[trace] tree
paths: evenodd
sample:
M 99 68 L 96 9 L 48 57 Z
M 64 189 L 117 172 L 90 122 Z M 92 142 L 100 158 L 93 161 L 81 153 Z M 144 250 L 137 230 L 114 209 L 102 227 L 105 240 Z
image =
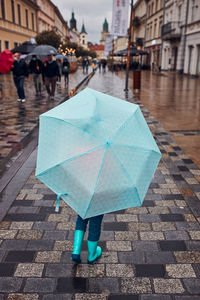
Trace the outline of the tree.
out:
M 44 44 L 54 46 L 52 47 L 58 48 L 61 43 L 61 38 L 59 34 L 58 34 L 53 30 L 49 31 L 43 31 L 37 35 L 35 39 L 36 39 L 37 44 L 40 45 Z
M 73 42 L 67 41 L 63 44 L 62 45 L 61 50 L 62 48 L 64 53 L 65 51 L 65 49 L 68 48 L 75 49 L 75 53 L 76 57 L 85 56 L 91 56 L 93 58 L 97 57 L 96 52 L 92 51 L 86 49 L 81 46 L 78 46 L 78 44 Z

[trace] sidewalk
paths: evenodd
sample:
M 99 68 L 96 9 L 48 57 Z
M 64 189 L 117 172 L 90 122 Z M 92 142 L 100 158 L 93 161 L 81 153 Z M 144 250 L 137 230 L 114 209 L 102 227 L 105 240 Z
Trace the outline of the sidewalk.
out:
M 178 74 L 174 72 L 165 72 L 157 73 L 142 70 L 141 77 L 141 89 L 139 92 L 135 90 L 134 92 L 136 96 L 159 122 L 170 134 L 176 142 L 187 154 L 200 169 L 200 124 L 199 111 L 200 79 L 185 75 Z M 131 69 L 129 75 L 129 86 L 131 90 L 133 87 L 133 72 Z M 125 85 L 125 71 L 118 72 L 118 76 L 123 79 Z
M 32 173 L 19 192 L 0 226 L 0 300 L 53 300 L 80 300 L 84 299 L 123 300 L 199 300 L 200 288 L 200 171 L 141 103 L 130 91 L 124 95 L 124 81 L 114 74 L 110 73 L 95 74 L 88 86 L 95 89 L 140 105 L 143 113 L 163 155 L 147 194 L 142 207 L 128 209 L 105 215 L 103 222 L 100 243 L 104 253 L 95 266 L 87 266 L 87 249 L 85 240 L 83 247 L 83 264 L 75 266 L 71 263 L 70 258 L 72 249 L 76 215 L 70 208 L 61 201 L 62 208 L 59 213 L 54 213 L 56 196 L 34 177 L 34 167 L 36 156 L 36 150 L 27 161 L 26 168 L 16 177 L 15 190 L 19 189 L 18 184 L 23 176 L 32 170 Z M 12 193 L 8 186 L 7 195 Z
M 0 126 L 1 124 L 0 133 L 0 173 L 5 168 L 5 164 L 12 155 L 16 153 L 17 157 L 20 153 L 19 150 L 23 148 L 31 138 L 31 134 L 38 123 L 38 118 L 40 114 L 52 108 L 60 103 L 68 94 L 85 76 L 80 69 L 75 73 L 69 75 L 69 85 L 65 86 L 62 77 L 62 85 L 57 85 L 55 99 L 54 101 L 49 101 L 47 97 L 45 86 L 43 86 L 42 97 L 36 97 L 32 77 L 31 75 L 26 83 L 25 81 L 25 87 L 26 103 L 20 103 L 16 101 L 18 97 L 16 91 L 13 81 L 12 74 L 0 76 L 1 95 L 0 102 L 1 107 L 0 110 Z

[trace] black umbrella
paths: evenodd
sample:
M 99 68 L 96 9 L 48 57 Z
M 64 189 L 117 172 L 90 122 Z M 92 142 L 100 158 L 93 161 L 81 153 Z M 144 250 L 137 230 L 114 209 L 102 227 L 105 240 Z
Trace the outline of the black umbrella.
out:
M 54 55 L 58 54 L 58 52 L 53 46 L 47 45 L 40 45 L 36 47 L 35 47 L 31 53 L 29 53 L 29 57 L 30 55 L 45 56 L 50 55 Z
M 22 54 L 27 54 L 34 50 L 34 49 L 36 46 L 36 44 L 31 44 L 33 43 L 26 41 L 28 42 L 25 42 L 19 46 L 15 47 L 12 51 L 14 53 L 18 52 Z
M 143 55 L 147 54 L 146 52 L 138 49 L 134 47 L 131 47 L 130 50 L 130 55 L 133 56 Z M 127 47 L 126 49 L 121 50 L 115 53 L 115 55 L 120 56 L 127 56 L 128 52 L 128 51 Z

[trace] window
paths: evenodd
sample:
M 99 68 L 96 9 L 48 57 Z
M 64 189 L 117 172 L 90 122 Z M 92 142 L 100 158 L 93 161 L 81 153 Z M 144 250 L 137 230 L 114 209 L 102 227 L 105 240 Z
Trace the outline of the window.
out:
M 16 42 L 14 42 L 14 47 L 15 49 L 18 45 L 18 43 Z
M 158 11 L 158 1 L 160 0 L 156 0 L 156 4 L 155 11 Z
M 28 28 L 29 27 L 28 16 L 28 9 L 25 9 L 26 23 L 26 27 Z
M 151 40 L 152 36 L 152 24 L 150 27 L 150 31 L 149 35 L 151 35 L 149 37 Z
M 158 36 L 157 35 L 157 31 L 156 33 L 157 29 L 157 19 L 154 24 L 154 37 Z
M 191 22 L 195 21 L 196 17 L 196 13 L 198 10 L 198 5 L 196 5 L 196 1 L 194 0 L 192 0 L 192 7 L 191 18 Z
M 178 20 L 181 21 L 182 8 L 181 4 L 178 8 Z
M 15 23 L 15 13 L 14 0 L 11 0 L 11 4 L 12 18 L 12 22 Z
M 148 9 L 148 16 L 152 15 L 151 14 L 151 6 L 149 4 Z
M 84 45 L 85 44 L 85 40 L 82 40 L 82 44 Z
M 159 30 L 158 35 L 161 36 L 161 31 L 162 25 L 162 21 L 160 21 L 159 24 Z
M 18 16 L 18 22 L 20 26 L 21 24 L 21 8 L 19 4 L 17 4 Z
M 2 19 L 5 19 L 5 5 L 4 0 L 1 0 L 1 11 Z
M 152 3 L 151 14 L 155 13 L 154 12 L 154 2 Z
M 32 29 L 34 32 L 34 14 L 32 12 Z
M 9 41 L 5 41 L 5 49 L 9 49 Z

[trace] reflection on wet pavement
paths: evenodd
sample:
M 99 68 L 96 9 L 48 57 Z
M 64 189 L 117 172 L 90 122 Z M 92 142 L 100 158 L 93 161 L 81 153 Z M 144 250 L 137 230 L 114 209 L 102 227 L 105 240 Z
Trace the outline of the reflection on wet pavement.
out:
M 39 115 L 52 108 L 62 101 L 64 97 L 66 97 L 69 91 L 75 87 L 85 76 L 82 72 L 78 70 L 75 74 L 70 74 L 69 80 L 70 78 L 69 85 L 65 86 L 63 78 L 61 84 L 57 86 L 55 97 L 55 100 L 53 101 L 48 100 L 48 99 L 45 87 L 43 86 L 42 92 L 42 96 L 35 96 L 35 91 L 31 75 L 25 83 L 25 89 L 26 101 L 25 103 L 17 102 L 17 96 L 16 89 L 13 82 L 12 74 L 0 76 L 0 165 L 3 160 L 12 152 L 19 151 L 19 144 L 33 129 L 37 124 Z
M 165 72 L 161 75 L 153 73 L 149 71 L 142 71 L 141 90 L 140 92 L 133 91 L 134 93 L 141 101 L 144 105 L 166 130 L 168 130 L 173 138 L 181 147 L 193 160 L 200 168 L 200 151 L 197 150 L 200 148 L 200 79 L 174 73 Z M 129 88 L 132 89 L 133 85 L 133 73 L 131 70 L 130 73 Z M 124 73 L 120 72 L 117 74 L 121 77 L 125 77 Z

